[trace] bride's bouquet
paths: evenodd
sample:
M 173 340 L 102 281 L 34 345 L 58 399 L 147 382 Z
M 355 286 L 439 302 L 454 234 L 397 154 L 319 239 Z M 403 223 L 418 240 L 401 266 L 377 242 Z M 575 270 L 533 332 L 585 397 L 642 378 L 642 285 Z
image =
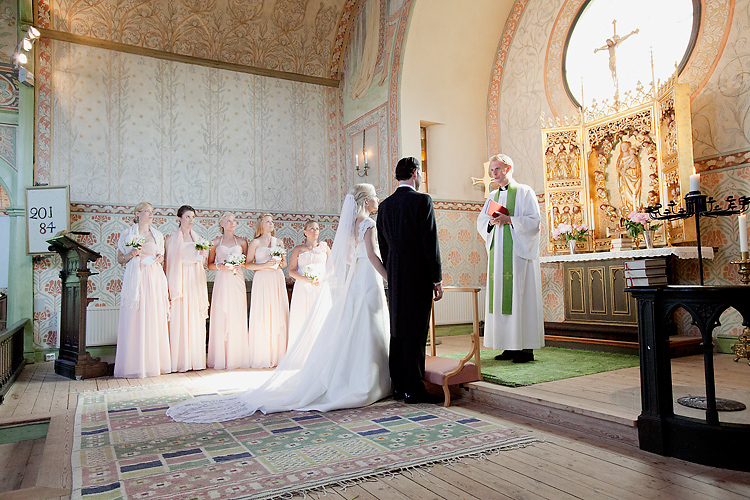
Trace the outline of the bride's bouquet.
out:
M 275 259 L 280 261 L 285 254 L 286 256 L 286 251 L 282 244 L 277 243 L 274 247 L 271 248 L 270 253 L 271 257 Z
M 125 244 L 124 247 L 129 247 L 135 249 L 140 249 L 145 243 L 146 242 L 145 238 L 137 235 L 133 235 Z
M 224 265 L 231 266 L 232 268 L 233 275 L 237 275 L 237 267 L 244 265 L 246 259 L 244 254 L 229 254 L 225 260 L 223 261 Z
M 209 240 L 205 238 L 200 238 L 202 239 L 198 239 L 195 243 L 195 246 L 196 250 L 209 250 L 214 246 L 212 242 Z

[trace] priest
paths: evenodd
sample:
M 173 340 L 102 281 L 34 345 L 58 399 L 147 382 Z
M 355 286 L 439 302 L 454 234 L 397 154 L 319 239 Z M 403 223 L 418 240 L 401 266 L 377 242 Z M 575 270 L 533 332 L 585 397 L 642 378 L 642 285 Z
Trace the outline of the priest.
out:
M 484 341 L 486 347 L 503 350 L 495 359 L 508 360 L 518 363 L 534 361 L 533 349 L 540 349 L 544 344 L 544 334 L 539 253 L 541 220 L 539 206 L 536 195 L 531 187 L 512 180 L 513 162 L 507 155 L 499 154 L 490 158 L 490 174 L 499 188 L 491 193 L 477 219 L 477 230 L 484 240 L 488 255 L 488 262 Z

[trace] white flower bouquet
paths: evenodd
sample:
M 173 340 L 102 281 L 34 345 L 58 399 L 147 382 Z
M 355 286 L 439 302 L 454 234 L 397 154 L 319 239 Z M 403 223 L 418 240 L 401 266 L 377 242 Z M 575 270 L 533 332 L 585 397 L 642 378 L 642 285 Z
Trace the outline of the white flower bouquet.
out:
M 225 260 L 223 261 L 224 265 L 232 267 L 232 271 L 235 276 L 237 273 L 237 267 L 244 265 L 246 259 L 244 254 L 229 254 Z
M 318 280 L 319 278 L 319 276 L 309 270 L 305 270 L 302 274 L 303 274 L 303 276 L 313 281 L 314 282 Z
M 275 259 L 281 261 L 282 257 L 286 255 L 286 251 L 283 245 L 277 243 L 274 247 L 271 248 L 270 253 L 271 257 Z
M 200 238 L 202 239 L 199 239 L 195 242 L 195 246 L 196 250 L 209 250 L 214 246 L 212 242 L 209 240 L 204 238 Z
M 144 245 L 146 241 L 145 238 L 140 236 L 134 235 L 125 243 L 125 247 L 129 247 L 135 249 L 140 249 Z

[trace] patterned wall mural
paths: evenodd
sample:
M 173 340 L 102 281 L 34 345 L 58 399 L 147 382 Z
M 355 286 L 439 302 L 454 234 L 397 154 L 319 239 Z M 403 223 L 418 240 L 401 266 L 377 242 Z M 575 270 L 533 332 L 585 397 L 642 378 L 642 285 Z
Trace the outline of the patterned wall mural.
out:
M 312 76 L 327 77 L 334 45 L 341 42 L 336 27 L 341 13 L 351 9 L 344 0 L 325 0 L 317 2 L 306 0 L 245 1 L 223 0 L 204 2 L 165 0 L 148 1 L 136 0 L 105 0 L 94 2 L 81 2 L 65 0 L 38 0 L 37 5 L 40 26 L 77 35 L 191 56 Z
M 71 185 L 73 228 L 92 232 L 85 240 L 104 256 L 93 266 L 101 273 L 90 282 L 100 300 L 91 307 L 117 307 L 122 269 L 115 264 L 113 243 L 129 219 L 130 206 L 146 198 L 159 213 L 154 224 L 167 234 L 174 230 L 170 214 L 183 202 L 199 208 L 199 224 L 210 238 L 217 230 L 209 220 L 227 207 L 251 222 L 259 211 L 278 214 L 281 235 L 290 242 L 303 238 L 301 222 L 315 213 L 324 219 L 323 237 L 333 236 L 337 213 L 344 195 L 355 181 L 375 182 L 381 197 L 389 195 L 394 185 L 388 162 L 398 153 L 397 90 L 400 60 L 411 0 L 329 1 L 314 5 L 306 0 L 236 2 L 230 0 L 194 5 L 190 2 L 141 2 L 137 1 L 85 3 L 41 0 L 38 4 L 40 26 L 81 35 L 196 56 L 313 75 L 341 77 L 342 57 L 346 58 L 348 34 L 366 8 L 383 16 L 382 28 L 376 30 L 378 54 L 371 86 L 379 96 L 379 105 L 361 111 L 376 118 L 371 124 L 365 117 L 348 128 L 344 121 L 345 95 L 343 90 L 179 63 L 45 39 L 38 43 L 35 182 Z M 34 263 L 35 341 L 40 348 L 54 346 L 57 341 L 57 312 L 59 308 L 59 261 L 51 258 Z M 377 176 L 363 179 L 356 177 L 347 156 L 347 134 L 360 126 L 377 130 Z M 224 16 L 243 14 L 239 28 L 224 25 Z M 340 15 L 337 26 L 328 32 L 331 5 Z M 256 59 L 251 58 L 256 38 L 267 44 Z M 320 65 L 325 49 L 330 60 L 323 70 Z M 255 36 L 248 48 L 237 42 Z M 207 25 L 218 27 L 216 33 L 206 33 Z M 364 85 L 363 97 L 371 90 Z
M 96 274 L 89 279 L 89 294 L 99 299 L 89 307 L 118 307 L 124 268 L 116 263 L 116 244 L 120 233 L 132 224 L 132 206 L 85 204 L 73 203 L 71 210 L 71 230 L 92 233 L 76 237 L 78 241 L 100 253 L 102 257 L 90 266 Z M 487 260 L 483 241 L 476 231 L 476 218 L 482 204 L 435 201 L 435 207 L 443 269 L 443 278 L 445 286 L 485 286 Z M 55 348 L 58 342 L 61 285 L 59 276 L 60 258 L 56 256 L 34 259 L 34 293 L 36 309 L 34 313 L 34 339 L 38 348 Z M 286 248 L 290 249 L 304 240 L 303 225 L 308 218 L 317 218 L 321 227 L 320 238 L 332 244 L 338 221 L 338 215 L 322 215 L 274 213 L 278 237 L 283 240 Z M 201 236 L 211 239 L 219 235 L 218 220 L 223 212 L 219 210 L 198 210 L 195 229 Z M 167 236 L 177 231 L 176 209 L 156 208 L 153 225 Z M 256 211 L 235 211 L 239 224 L 237 235 L 252 239 L 254 222 L 261 213 Z M 214 281 L 214 271 L 207 271 L 208 281 Z M 253 272 L 245 271 L 246 279 L 252 280 Z M 288 268 L 284 271 L 288 277 Z
M 116 246 L 120 233 L 133 223 L 132 206 L 83 204 L 73 203 L 71 209 L 71 230 L 92 233 L 75 237 L 79 242 L 100 253 L 102 257 L 89 266 L 97 274 L 89 278 L 88 295 L 99 298 L 89 307 L 118 307 L 124 268 L 116 263 L 117 250 Z M 59 314 L 61 302 L 60 257 L 56 256 L 34 259 L 34 294 L 35 300 L 34 323 L 34 340 L 38 348 L 53 348 L 57 346 L 59 326 Z M 276 224 L 276 236 L 282 240 L 287 250 L 303 242 L 303 223 L 310 218 L 318 219 L 321 227 L 320 239 L 332 244 L 339 216 L 326 215 L 273 213 Z M 194 228 L 201 237 L 212 239 L 220 234 L 218 222 L 223 210 L 198 210 Z M 153 223 L 165 236 L 175 233 L 177 226 L 176 209 L 156 208 Z M 252 239 L 254 223 L 262 212 L 239 210 L 234 212 L 239 224 L 236 235 Z M 207 271 L 208 281 L 214 281 L 214 271 Z M 252 281 L 253 271 L 245 271 L 246 278 Z
M 40 78 L 51 92 L 51 139 L 49 150 L 49 183 L 71 186 L 71 201 L 134 204 L 143 199 L 160 206 L 178 206 L 184 203 L 207 208 L 260 208 L 279 211 L 329 211 L 334 200 L 318 194 L 328 191 L 325 87 L 189 65 L 55 41 L 51 46 L 52 71 L 50 79 Z

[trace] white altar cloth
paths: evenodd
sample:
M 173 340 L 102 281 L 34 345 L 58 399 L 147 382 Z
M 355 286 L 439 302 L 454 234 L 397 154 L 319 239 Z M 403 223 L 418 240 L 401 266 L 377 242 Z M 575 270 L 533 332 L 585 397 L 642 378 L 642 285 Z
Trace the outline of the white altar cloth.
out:
M 540 264 L 548 263 L 601 260 L 614 259 L 637 259 L 663 257 L 673 255 L 681 259 L 698 259 L 698 246 L 685 246 L 683 247 L 667 247 L 622 251 L 597 252 L 591 253 L 562 254 L 551 256 L 544 256 L 540 257 Z M 714 255 L 713 247 L 704 246 L 701 248 L 702 258 L 707 259 L 713 259 Z

